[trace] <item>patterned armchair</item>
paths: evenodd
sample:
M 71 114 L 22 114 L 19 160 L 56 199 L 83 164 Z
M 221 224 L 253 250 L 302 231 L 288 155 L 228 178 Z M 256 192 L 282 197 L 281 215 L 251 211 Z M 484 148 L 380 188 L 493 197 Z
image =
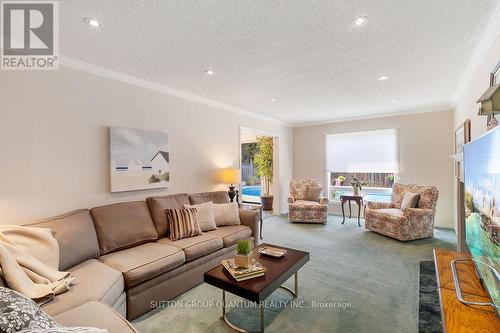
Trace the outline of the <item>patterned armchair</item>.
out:
M 433 231 L 435 211 L 438 197 L 438 191 L 436 187 L 432 186 L 421 186 L 412 184 L 408 185 L 400 184 L 395 184 L 393 188 L 391 203 L 381 202 L 367 202 L 365 213 L 365 228 L 372 231 L 403 241 L 407 241 L 433 237 Z M 406 192 L 419 194 L 420 198 L 416 208 L 407 208 L 401 211 L 401 203 Z
M 290 197 L 288 198 L 289 208 L 289 218 L 291 222 L 306 223 L 321 223 L 325 224 L 327 222 L 328 208 L 328 199 L 324 197 L 319 197 L 319 200 L 315 201 L 306 200 L 308 192 L 308 187 L 316 188 L 321 186 L 321 181 L 312 179 L 310 180 L 292 180 L 290 183 Z

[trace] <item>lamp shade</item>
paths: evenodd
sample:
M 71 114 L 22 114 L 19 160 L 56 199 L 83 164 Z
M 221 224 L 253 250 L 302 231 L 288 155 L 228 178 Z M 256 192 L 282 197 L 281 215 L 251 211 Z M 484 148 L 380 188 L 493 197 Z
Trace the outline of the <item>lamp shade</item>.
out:
M 240 169 L 227 168 L 220 171 L 220 181 L 225 184 L 235 184 L 239 183 L 240 179 Z

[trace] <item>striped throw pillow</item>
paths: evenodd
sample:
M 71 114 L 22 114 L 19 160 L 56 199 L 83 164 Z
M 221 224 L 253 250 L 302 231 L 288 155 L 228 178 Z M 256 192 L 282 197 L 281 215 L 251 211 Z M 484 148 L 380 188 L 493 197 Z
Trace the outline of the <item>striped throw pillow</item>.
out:
M 200 235 L 202 232 L 198 223 L 197 218 L 197 208 L 185 208 L 183 209 L 166 209 L 166 213 L 170 228 L 170 239 L 173 241 L 198 235 Z

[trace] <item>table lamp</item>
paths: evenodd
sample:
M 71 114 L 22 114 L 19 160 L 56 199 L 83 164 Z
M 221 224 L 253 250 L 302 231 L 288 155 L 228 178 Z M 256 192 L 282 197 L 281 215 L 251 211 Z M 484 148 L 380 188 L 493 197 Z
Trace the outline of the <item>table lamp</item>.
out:
M 221 182 L 229 185 L 229 189 L 228 194 L 231 203 L 234 199 L 236 195 L 235 187 L 234 185 L 239 183 L 240 179 L 240 169 L 227 168 L 222 170 L 221 175 Z

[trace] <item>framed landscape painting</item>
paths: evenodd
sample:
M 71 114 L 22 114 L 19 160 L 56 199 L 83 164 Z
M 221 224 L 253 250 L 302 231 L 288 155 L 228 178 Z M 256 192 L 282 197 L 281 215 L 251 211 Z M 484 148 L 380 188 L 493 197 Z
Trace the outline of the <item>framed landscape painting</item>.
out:
M 111 181 L 111 192 L 119 192 L 150 189 L 164 188 L 168 187 L 169 181 L 169 152 L 168 133 L 138 129 L 115 127 L 110 127 L 110 151 Z

